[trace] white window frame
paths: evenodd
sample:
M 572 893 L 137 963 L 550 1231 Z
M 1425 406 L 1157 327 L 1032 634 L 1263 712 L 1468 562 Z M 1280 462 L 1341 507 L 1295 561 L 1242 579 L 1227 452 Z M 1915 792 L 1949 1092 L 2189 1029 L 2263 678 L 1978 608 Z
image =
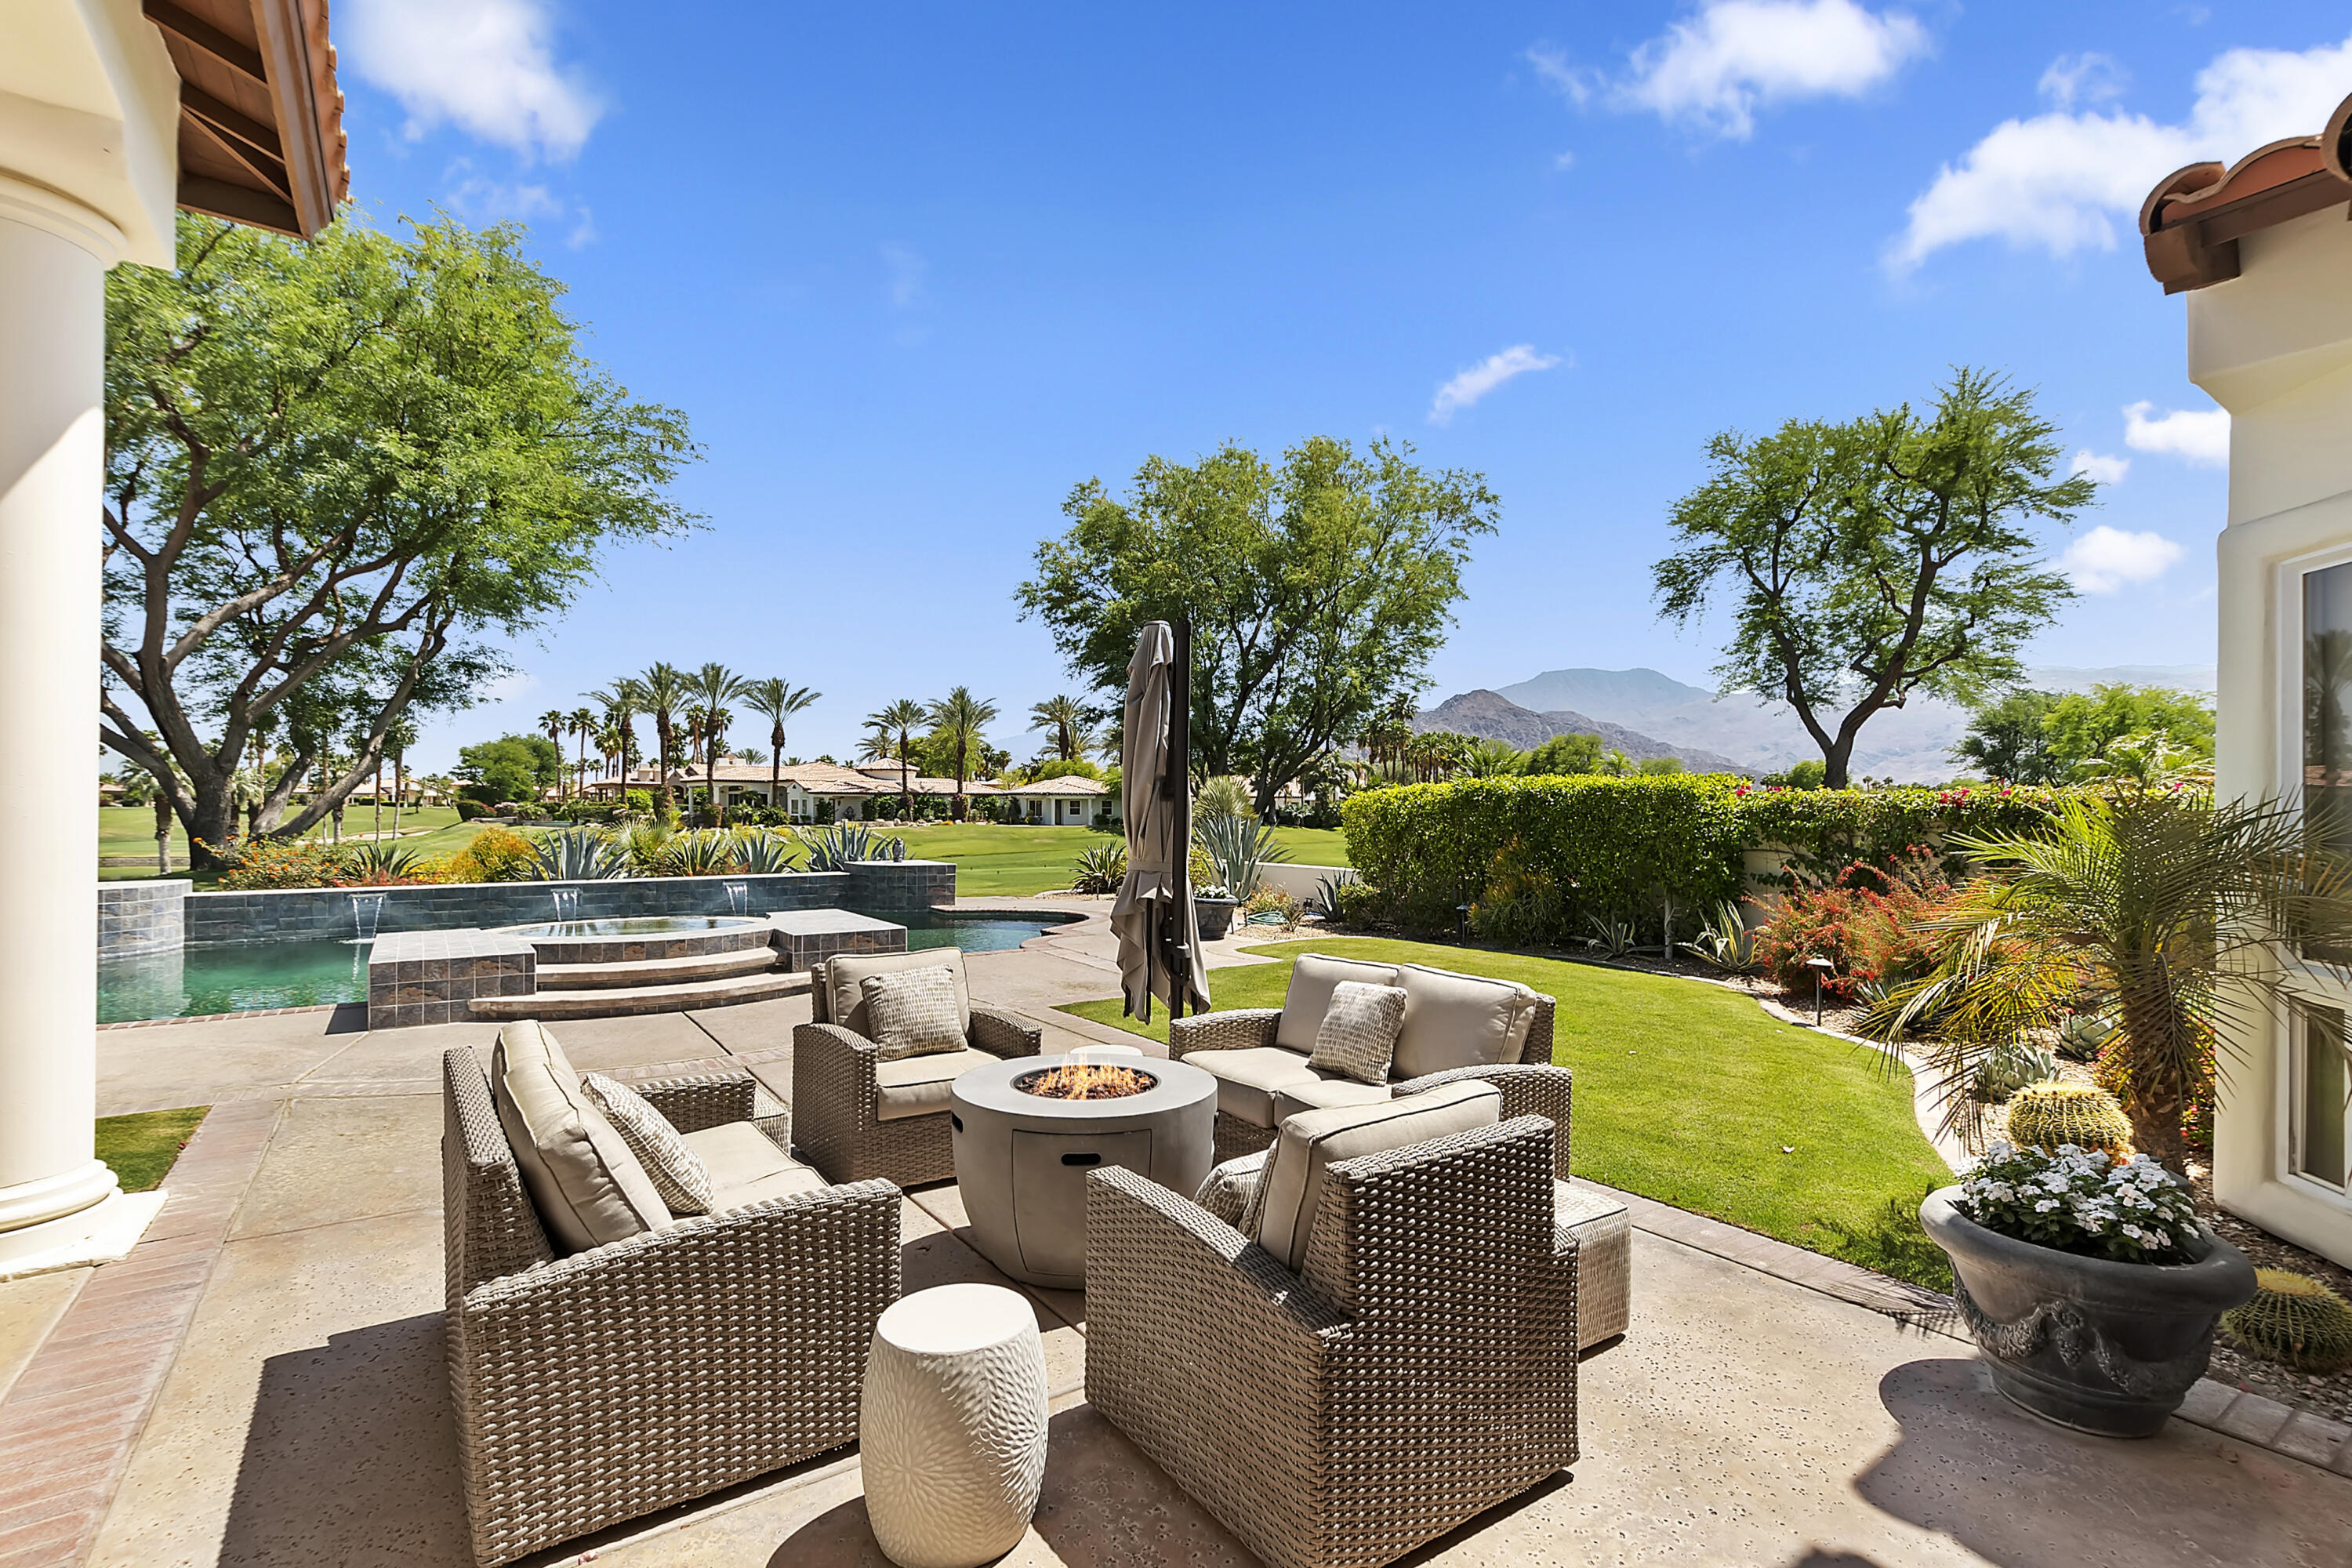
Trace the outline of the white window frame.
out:
M 2352 983 L 2289 952 L 2284 955 L 2283 986 L 2291 1005 L 2283 1016 L 2273 1016 L 2264 1026 L 2273 1045 L 2275 1076 L 2273 1112 L 2283 1134 L 2273 1142 L 2273 1179 L 2298 1192 L 2352 1211 L 2352 1171 L 2341 1185 L 2327 1183 L 2299 1170 L 2307 1079 L 2299 1058 L 2300 1029 L 2294 1003 L 2306 1001 L 2342 1010 L 2352 1027 Z M 2300 813 L 2305 806 L 2304 714 L 2304 579 L 2315 573 L 2352 563 L 2352 542 L 2283 560 L 2273 569 L 2272 591 L 2278 637 L 2273 692 L 2278 797 Z

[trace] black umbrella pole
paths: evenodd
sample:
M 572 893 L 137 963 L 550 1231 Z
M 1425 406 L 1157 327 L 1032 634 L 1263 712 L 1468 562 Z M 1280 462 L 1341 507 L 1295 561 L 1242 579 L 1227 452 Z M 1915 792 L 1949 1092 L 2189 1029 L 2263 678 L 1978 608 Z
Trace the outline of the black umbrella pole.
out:
M 1174 835 L 1171 847 L 1178 870 L 1177 886 L 1180 896 L 1169 910 L 1171 988 L 1171 1020 L 1183 1017 L 1190 991 L 1190 953 L 1183 940 L 1185 906 L 1192 897 L 1189 868 L 1191 817 L 1189 787 L 1190 700 L 1192 660 L 1192 632 L 1189 615 L 1178 614 L 1171 622 L 1173 644 L 1165 784 L 1173 808 Z

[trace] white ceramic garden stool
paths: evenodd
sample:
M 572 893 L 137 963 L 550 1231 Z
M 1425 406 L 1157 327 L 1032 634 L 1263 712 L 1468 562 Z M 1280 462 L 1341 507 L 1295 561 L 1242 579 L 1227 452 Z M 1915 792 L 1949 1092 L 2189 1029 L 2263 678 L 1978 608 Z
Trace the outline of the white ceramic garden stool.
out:
M 966 1282 L 918 1291 L 885 1310 L 875 1331 L 860 1414 L 861 1460 L 869 1521 L 879 1547 L 899 1568 L 976 1568 L 1006 1553 L 1021 1540 L 1038 1504 L 1046 1455 L 1048 1415 L 1044 1352 L 1034 1312 L 1024 1296 L 1001 1287 Z

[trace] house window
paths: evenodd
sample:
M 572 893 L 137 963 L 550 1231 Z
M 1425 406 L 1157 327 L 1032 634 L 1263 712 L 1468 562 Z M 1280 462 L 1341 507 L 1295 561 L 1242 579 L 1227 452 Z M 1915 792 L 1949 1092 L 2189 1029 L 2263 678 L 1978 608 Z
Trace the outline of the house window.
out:
M 2352 850 L 2352 562 L 2303 574 L 2300 780 L 2305 817 L 2319 837 L 2341 848 Z
M 2352 1097 L 2352 1080 L 2348 1080 L 2345 1013 L 2342 1009 L 2305 1001 L 2295 1005 L 2292 1033 L 2294 1045 L 2293 1111 L 2294 1129 L 2294 1163 L 2297 1173 L 2340 1189 L 2347 1185 L 2347 1100 Z

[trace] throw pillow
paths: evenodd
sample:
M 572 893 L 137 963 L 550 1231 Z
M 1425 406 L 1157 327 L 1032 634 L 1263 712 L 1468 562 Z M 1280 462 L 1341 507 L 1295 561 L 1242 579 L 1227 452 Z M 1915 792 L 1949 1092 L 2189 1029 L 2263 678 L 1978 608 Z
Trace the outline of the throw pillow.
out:
M 1335 985 L 1307 1065 L 1312 1068 L 1337 1073 L 1361 1084 L 1386 1084 L 1406 1004 L 1406 991 L 1395 986 L 1343 981 Z
M 705 1164 L 684 1142 L 682 1136 L 663 1113 L 630 1088 L 599 1073 L 587 1072 L 580 1079 L 585 1095 L 599 1108 L 639 1161 L 657 1193 L 674 1216 L 709 1214 L 715 1204 L 715 1186 Z
M 876 1044 L 877 1058 L 886 1061 L 923 1055 L 964 1050 L 967 1043 L 961 1026 L 953 973 L 943 965 L 868 976 L 861 984 L 862 998 L 872 1026 L 868 1036 Z

